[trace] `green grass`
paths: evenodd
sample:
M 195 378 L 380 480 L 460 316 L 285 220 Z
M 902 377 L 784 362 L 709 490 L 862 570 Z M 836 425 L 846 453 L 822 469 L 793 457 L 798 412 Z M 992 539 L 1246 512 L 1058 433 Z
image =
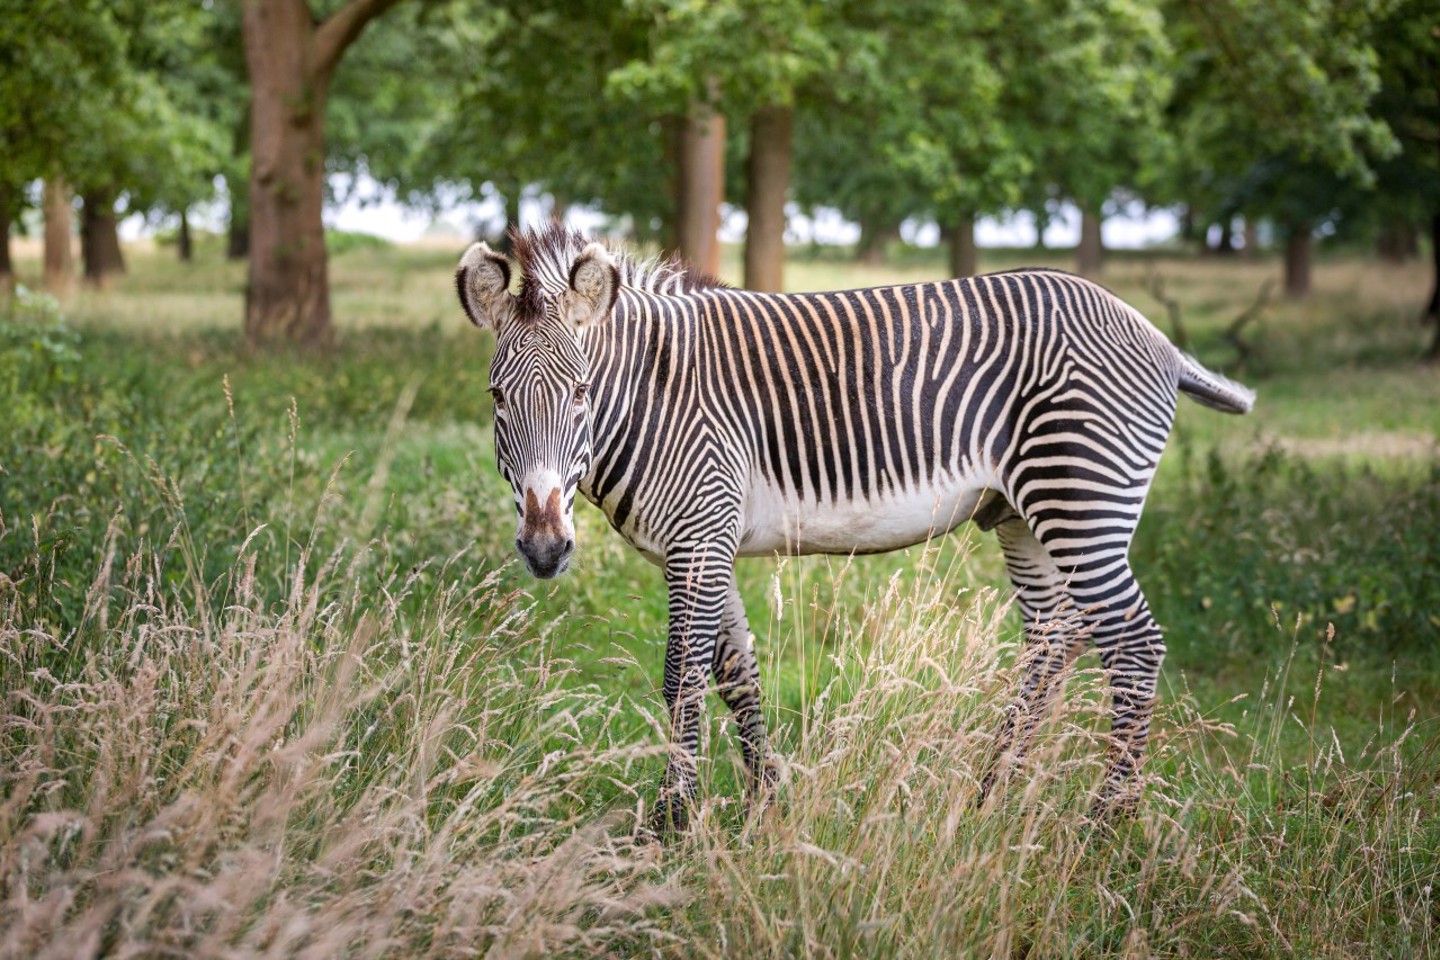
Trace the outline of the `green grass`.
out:
M 1145 803 L 1135 823 L 1093 828 L 1082 816 L 1102 755 L 1103 696 L 1088 657 L 1019 782 L 985 810 L 973 810 L 974 783 L 1009 687 L 1019 628 L 1003 607 L 999 549 L 973 530 L 890 556 L 741 562 L 740 577 L 765 674 L 768 716 L 789 769 L 776 806 L 752 822 L 738 801 L 736 751 L 717 703 L 708 726 L 707 808 L 692 836 L 660 853 L 628 842 L 664 766 L 658 690 L 666 620 L 662 578 L 582 505 L 576 570 L 552 584 L 527 580 L 510 560 L 514 508 L 493 467 L 485 370 L 492 340 L 470 329 L 451 300 L 454 251 L 360 246 L 333 258 L 339 347 L 327 358 L 248 356 L 238 336 L 243 271 L 206 244 L 188 269 L 160 254 L 131 253 L 131 273 L 106 292 L 82 291 L 58 308 L 10 305 L 0 326 L 0 386 L 9 403 L 0 442 L 0 777 L 1 956 L 81 949 L 296 955 L 592 952 L 691 955 L 1421 955 L 1435 951 L 1440 830 L 1440 563 L 1440 376 L 1415 364 L 1426 334 L 1412 322 L 1426 277 L 1345 258 L 1321 263 L 1315 298 L 1265 311 L 1243 377 L 1260 391 L 1256 412 L 1240 420 L 1184 404 L 1132 554 L 1170 645 Z M 1237 359 L 1218 333 L 1278 265 L 1149 257 L 1112 260 L 1105 281 L 1165 326 L 1145 287 L 1150 270 L 1163 273 L 1205 362 L 1231 367 Z M 915 255 L 887 271 L 816 258 L 790 265 L 790 286 L 811 289 L 937 277 L 940 263 Z

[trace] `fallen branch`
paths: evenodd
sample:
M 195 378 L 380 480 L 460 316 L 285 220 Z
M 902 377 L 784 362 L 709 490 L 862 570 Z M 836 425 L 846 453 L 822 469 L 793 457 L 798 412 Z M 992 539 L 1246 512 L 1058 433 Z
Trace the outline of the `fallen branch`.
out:
M 1258 320 L 1270 301 L 1274 281 L 1267 279 L 1260 287 L 1253 303 L 1243 311 L 1228 325 L 1223 334 L 1223 339 L 1235 349 L 1238 355 L 1238 366 L 1243 368 L 1253 353 L 1253 345 L 1244 339 L 1243 333 L 1246 326 Z
M 1178 300 L 1166 294 L 1164 277 L 1152 267 L 1146 278 L 1146 290 L 1166 308 L 1170 322 L 1172 342 L 1180 349 L 1188 352 L 1190 349 L 1188 332 L 1183 322 L 1182 307 Z

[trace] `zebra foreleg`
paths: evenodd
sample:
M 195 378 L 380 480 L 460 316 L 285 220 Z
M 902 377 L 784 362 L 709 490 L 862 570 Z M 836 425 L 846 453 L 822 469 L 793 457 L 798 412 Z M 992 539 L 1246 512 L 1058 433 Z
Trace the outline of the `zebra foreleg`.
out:
M 664 783 L 649 823 L 650 834 L 661 837 L 688 827 L 689 813 L 698 792 L 697 761 L 700 719 L 731 583 L 733 559 L 723 566 L 679 552 L 666 560 L 666 576 L 669 594 L 669 631 L 665 660 L 663 692 L 671 723 L 670 752 Z
M 752 797 L 762 801 L 776 781 L 776 770 L 768 761 L 768 735 L 761 702 L 760 677 L 742 598 L 732 576 L 729 594 L 715 652 L 712 668 L 719 694 L 732 712 L 739 737 L 747 776 L 747 788 Z
M 981 781 L 977 804 L 981 804 L 1024 756 L 1036 728 L 1060 686 L 1063 672 L 1090 644 L 1070 606 L 1064 577 L 1047 550 L 1036 538 L 1025 521 L 1014 514 L 995 527 L 1005 556 L 1007 568 L 1026 627 L 1025 668 L 1018 695 L 1009 707 L 998 733 L 990 766 Z

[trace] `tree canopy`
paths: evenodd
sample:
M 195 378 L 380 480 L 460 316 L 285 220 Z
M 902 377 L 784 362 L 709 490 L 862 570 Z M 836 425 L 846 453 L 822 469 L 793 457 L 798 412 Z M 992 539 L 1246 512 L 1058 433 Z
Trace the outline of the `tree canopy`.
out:
M 551 195 L 557 212 L 576 202 L 604 211 L 616 229 L 671 243 L 687 162 L 681 135 L 700 108 L 723 120 L 736 158 L 723 178 L 731 202 L 765 202 L 771 232 L 787 198 L 808 209 L 830 208 L 862 226 L 862 247 L 888 236 L 906 218 L 937 222 L 961 243 L 977 216 L 1073 204 L 1096 216 L 1117 195 L 1184 207 L 1201 223 L 1265 218 L 1299 238 L 1322 222 L 1373 231 L 1430 220 L 1440 206 L 1437 17 L 1423 0 L 1102 0 L 1004 0 L 982 5 L 929 0 L 717 0 L 635 0 L 599 5 L 572 0 L 268 0 L 262 5 L 156 0 L 0 0 L 0 195 L 19 198 L 33 181 L 52 177 L 123 200 L 126 211 L 180 211 L 208 194 L 220 174 L 243 218 L 254 142 L 272 142 L 275 131 L 250 129 L 260 97 L 238 43 L 275 55 L 256 27 L 243 32 L 241 12 L 296 10 L 325 70 L 267 115 L 264 124 L 300 123 L 307 102 L 322 104 L 324 133 L 297 157 L 329 189 L 324 173 L 367 174 L 406 202 L 435 208 L 469 198 L 499 197 L 515 219 L 521 193 Z M 273 260 L 284 229 L 251 262 Z
M 133 209 L 190 203 L 209 192 L 208 178 L 226 153 L 225 92 L 232 84 L 208 42 L 207 32 L 218 13 L 180 0 L 102 2 L 91 0 L 3 0 L 10 9 L 0 15 L 0 137 L 0 182 L 13 187 L 32 179 L 58 175 L 82 186 L 101 186 L 130 195 Z

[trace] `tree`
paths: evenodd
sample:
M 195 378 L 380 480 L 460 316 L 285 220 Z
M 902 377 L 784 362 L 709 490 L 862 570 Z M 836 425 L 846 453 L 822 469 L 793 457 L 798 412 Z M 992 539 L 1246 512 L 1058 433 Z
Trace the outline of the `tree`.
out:
M 17 212 L 14 195 L 8 185 L 0 183 L 0 287 L 12 285 L 14 274 L 10 243 L 10 229 Z
M 248 159 L 235 150 L 234 131 L 243 126 L 249 109 L 241 31 L 241 4 L 224 3 L 195 11 L 175 25 L 165 43 L 153 45 L 144 62 L 146 67 L 161 78 L 176 115 L 165 124 L 177 133 L 169 138 L 164 154 L 152 158 L 172 171 L 168 176 L 143 178 L 138 187 L 132 183 L 127 188 L 131 209 L 144 209 L 155 215 L 174 217 L 178 222 L 176 251 L 182 261 L 192 257 L 189 216 L 190 207 L 214 197 L 216 179 L 223 176 L 229 189 L 232 217 L 237 206 L 243 213 L 243 188 L 237 189 L 248 174 Z
M 794 148 L 795 113 L 803 110 L 808 85 L 833 71 L 836 55 L 834 6 L 809 0 L 721 0 L 703 5 L 680 0 L 639 0 L 634 5 L 648 20 L 646 53 L 614 71 L 612 82 L 651 109 L 676 114 L 680 135 L 675 181 L 681 255 L 707 269 L 718 262 L 718 202 L 724 198 L 713 187 L 723 181 L 723 147 L 713 140 L 722 134 L 719 118 L 730 117 L 749 121 L 739 127 L 746 148 L 744 196 L 748 215 L 744 284 L 751 289 L 779 289 L 783 284 L 785 213 Z
M 715 105 L 713 93 L 707 90 L 707 95 L 696 97 L 679 121 L 674 217 L 676 244 L 681 257 L 703 272 L 713 275 L 719 273 L 719 247 L 720 205 L 724 201 L 726 117 Z
M 796 112 L 816 109 L 817 96 L 838 71 L 841 50 L 845 48 L 851 32 L 833 6 L 804 0 L 742 4 L 739 12 L 750 29 L 726 32 L 732 43 L 742 37 L 749 50 L 736 53 L 729 76 L 730 99 L 736 108 L 750 116 L 747 150 L 745 195 L 747 227 L 744 257 L 744 286 L 752 290 L 775 291 L 784 290 L 786 211 L 794 162 Z
M 71 245 L 73 198 L 69 184 L 59 174 L 54 174 L 44 182 L 44 241 L 43 254 L 45 285 L 48 290 L 62 294 L 70 288 L 73 278 L 73 261 Z
M 1014 56 L 1026 30 L 1028 0 L 992 5 L 965 5 L 929 0 L 919 3 L 856 4 L 846 15 L 858 34 L 876 39 L 846 64 L 857 76 L 841 88 L 859 111 L 876 125 L 872 130 L 850 128 L 863 139 L 875 136 L 879 151 L 862 146 L 854 154 L 878 165 L 881 169 L 842 176 L 867 190 L 893 191 L 893 199 L 874 198 L 869 202 L 895 203 L 891 210 L 931 216 L 937 221 L 950 250 L 951 272 L 975 273 L 974 221 L 978 215 L 1003 208 L 1020 199 L 1020 185 L 1030 168 L 1014 134 L 1023 112 L 1010 101 L 1007 74 L 1024 68 Z
M 1169 6 L 1172 41 L 1180 52 L 1171 118 L 1180 142 L 1168 174 L 1171 195 L 1214 220 L 1228 221 L 1238 212 L 1275 217 L 1286 237 L 1286 292 L 1294 298 L 1308 293 L 1313 229 L 1352 203 L 1356 190 L 1367 190 L 1375 183 L 1375 167 L 1399 148 L 1388 125 L 1371 107 L 1381 84 L 1374 32 L 1389 3 L 1385 0 L 1324 0 L 1303 4 L 1273 4 L 1242 0 L 1175 0 Z
M 470 19 L 465 42 L 465 57 L 483 59 L 488 69 L 438 81 L 457 93 L 435 97 L 435 122 L 412 141 L 420 145 L 389 183 L 413 201 L 456 196 L 499 196 L 511 207 L 521 188 L 550 192 L 558 209 L 570 203 L 597 204 L 621 217 L 617 226 L 680 251 L 705 270 L 718 267 L 716 236 L 722 192 L 726 141 L 758 145 L 753 169 L 758 188 L 744 191 L 756 208 L 754 239 L 765 233 L 772 255 L 751 252 L 752 281 L 778 286 L 788 180 L 784 116 L 796 87 L 816 71 L 819 28 L 808 22 L 824 4 L 735 0 L 702 6 L 658 0 L 619 5 L 592 5 L 570 0 L 541 0 L 535 3 L 491 5 L 488 16 Z M 759 262 L 772 271 L 768 278 L 755 279 Z M 564 61 L 565 72 L 548 68 Z
M 419 8 L 406 31 L 377 31 L 360 40 L 338 82 L 361 75 L 374 93 L 362 119 L 343 110 L 337 115 L 339 163 L 367 171 L 412 204 L 436 208 L 471 199 L 494 199 L 504 204 L 506 224 L 516 223 L 522 191 L 549 192 L 557 211 L 571 204 L 598 205 L 616 215 L 615 227 L 646 241 L 674 242 L 673 173 L 677 113 L 668 106 L 662 108 L 611 76 L 628 62 L 648 56 L 648 28 L 625 4 L 588 4 L 578 0 L 486 3 L 482 10 L 461 4 Z M 349 73 L 353 57 L 362 64 L 405 63 L 394 89 L 380 70 Z
M 1084 276 L 1097 276 L 1102 269 L 1104 251 L 1102 233 L 1102 212 L 1090 203 L 1080 208 L 1081 215 L 1080 234 L 1077 249 L 1077 272 Z
M 640 20 L 645 41 L 642 53 L 615 67 L 607 83 L 643 111 L 664 117 L 662 129 L 668 140 L 666 152 L 674 167 L 669 179 L 673 195 L 671 242 L 678 256 L 705 272 L 718 273 L 720 251 L 717 234 L 725 185 L 726 121 L 723 86 L 735 39 L 723 32 L 733 28 L 739 5 L 728 0 L 712 4 L 688 4 L 680 0 L 640 0 L 632 5 Z
M 835 67 L 813 91 L 799 127 L 797 198 L 808 208 L 832 206 L 862 227 L 856 255 L 873 259 L 907 217 L 935 217 L 952 252 L 952 269 L 973 265 L 973 209 L 1002 205 L 1014 195 L 1024 161 L 1011 147 L 998 110 L 1000 66 L 990 62 L 988 45 L 1006 14 L 989 7 L 931 2 L 848 3 L 841 5 L 833 45 L 842 52 Z
M 1082 213 L 1076 267 L 1083 275 L 1099 274 L 1103 265 L 1102 224 L 1107 204 L 1118 190 L 1144 194 L 1156 169 L 1162 168 L 1173 146 L 1166 127 L 1164 109 L 1171 93 L 1174 53 L 1156 0 L 1108 0 L 1102 3 L 1068 3 L 1062 16 L 1040 16 L 1027 38 L 1033 45 L 1019 54 L 1030 86 L 1025 108 L 1029 121 L 1019 128 L 1024 151 L 1034 159 L 1034 173 L 1026 187 L 1028 206 L 1069 199 Z M 1052 87 L 1045 77 L 1064 76 L 1068 81 Z
M 1432 4 L 1417 0 L 1402 0 L 1375 26 L 1374 41 L 1379 57 L 1380 89 L 1373 102 L 1373 112 L 1390 127 L 1397 139 L 1401 150 L 1377 165 L 1376 196 L 1366 210 L 1382 230 L 1408 229 L 1413 240 L 1415 225 L 1424 225 L 1429 236 L 1432 273 L 1431 294 L 1421 313 L 1422 320 L 1433 325 L 1434 335 L 1425 357 L 1431 362 L 1440 361 L 1440 22 Z
M 872 261 L 882 258 L 886 242 L 898 236 L 900 224 L 911 216 L 927 216 L 932 208 L 928 194 L 914 176 L 893 161 L 897 115 L 880 96 L 864 96 L 848 89 L 842 74 L 828 92 L 818 92 L 796 121 L 795 194 L 798 204 L 814 213 L 820 207 L 832 208 L 861 227 L 856 256 Z M 879 91 L 877 86 L 861 85 L 865 91 Z M 856 64 L 853 56 L 847 59 L 847 67 Z
M 80 231 L 82 264 L 85 279 L 93 285 L 103 286 L 111 275 L 126 271 L 118 236 L 118 220 L 115 210 L 115 198 L 109 187 L 102 187 L 87 191 L 82 197 Z
M 87 276 L 98 281 L 121 263 L 116 232 L 117 202 L 127 211 L 144 211 L 182 187 L 193 195 L 209 191 L 201 172 L 213 142 L 204 110 L 196 109 L 197 97 L 181 103 L 177 81 L 204 46 L 200 33 L 211 12 L 186 0 L 82 0 L 29 2 L 8 10 L 17 0 L 0 0 L 0 48 L 5 51 L 6 69 L 0 72 L 0 189 L 16 196 L 19 185 L 40 177 L 55 186 L 48 209 L 56 221 L 50 231 L 52 276 L 60 283 L 60 238 L 69 236 L 70 205 L 60 195 L 72 189 L 83 197 L 82 234 Z
M 9 197 L 21 197 L 23 185 L 35 179 L 45 179 L 46 246 L 45 267 L 47 287 L 63 289 L 70 284 L 71 178 L 85 163 L 76 148 L 105 139 L 105 118 L 122 110 L 129 75 L 124 58 L 125 38 L 112 8 L 95 0 L 60 3 L 27 4 L 18 0 L 0 0 L 0 46 L 4 67 L 0 72 L 0 189 Z M 6 216 L 2 225 L 7 248 L 11 218 Z
M 862 236 L 882 232 L 905 215 L 928 215 L 937 221 L 950 248 L 951 272 L 968 275 L 977 269 L 974 224 L 981 215 L 1046 204 L 1057 188 L 1097 209 L 1112 189 L 1133 178 L 1138 145 L 1162 141 L 1159 108 L 1167 91 L 1168 48 L 1155 5 L 1147 0 L 1108 0 L 1105 4 L 1017 0 L 986 4 L 954 4 L 942 0 L 882 1 L 847 5 L 843 17 L 850 30 L 838 76 L 828 79 L 849 118 L 827 124 L 830 136 L 815 158 L 801 156 L 807 180 L 818 172 L 846 213 L 862 222 Z M 826 203 L 824 192 L 801 188 L 809 202 Z
M 767 291 L 783 291 L 785 254 L 784 237 L 787 219 L 785 209 L 793 159 L 794 139 L 794 109 L 788 105 L 768 104 L 757 109 L 752 116 L 750 128 L 750 146 L 746 171 L 748 220 L 744 257 L 744 286 L 748 289 Z
M 251 173 L 248 192 L 250 248 L 245 329 L 247 342 L 254 346 L 286 343 L 314 346 L 327 344 L 333 337 L 322 213 L 325 194 L 325 118 L 330 83 L 344 53 L 371 21 L 397 4 L 400 0 L 349 0 L 322 19 L 305 0 L 246 0 L 243 12 L 244 45 L 251 90 Z

